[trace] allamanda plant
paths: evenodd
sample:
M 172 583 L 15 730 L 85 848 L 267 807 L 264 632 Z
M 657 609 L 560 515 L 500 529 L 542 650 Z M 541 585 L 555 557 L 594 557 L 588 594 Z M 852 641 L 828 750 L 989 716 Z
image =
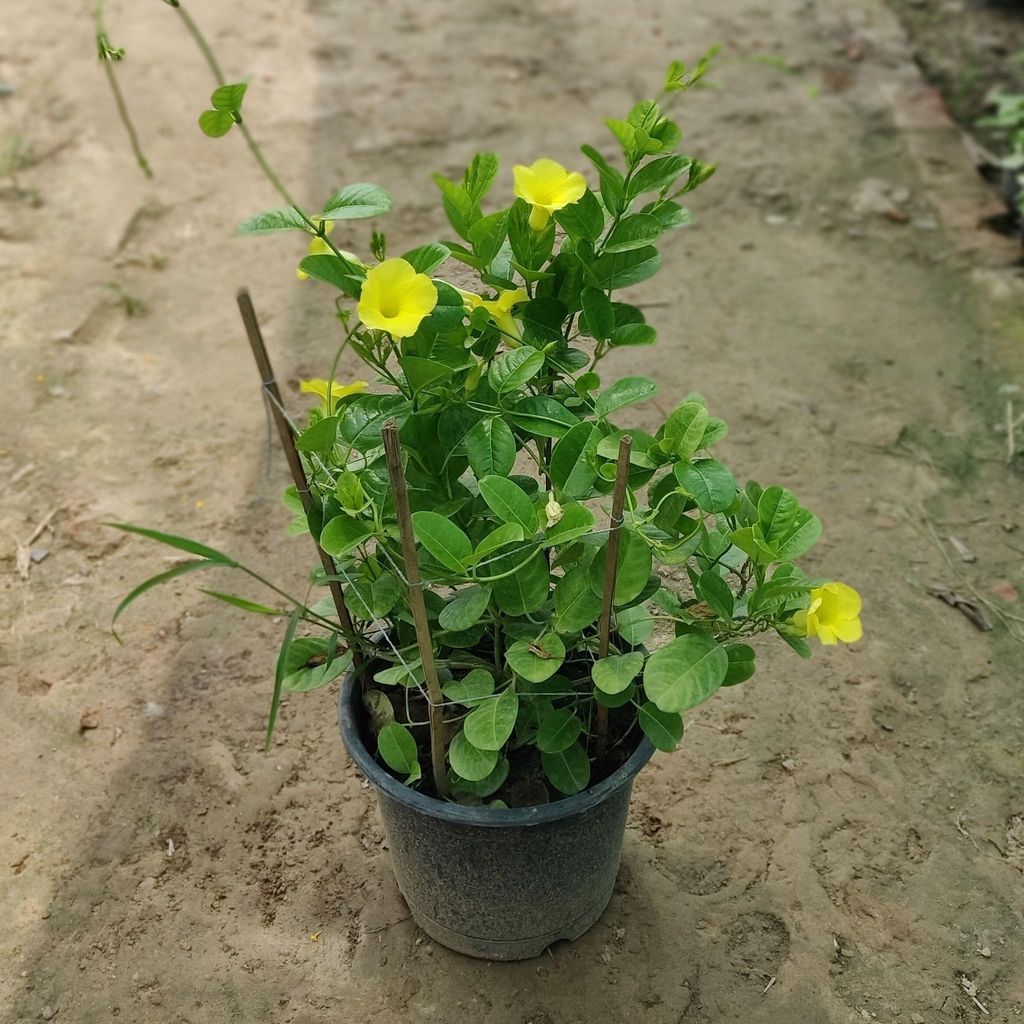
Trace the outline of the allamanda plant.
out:
M 615 161 L 584 145 L 598 187 L 549 158 L 514 168 L 514 201 L 487 212 L 500 165 L 493 153 L 476 154 L 459 181 L 434 175 L 455 238 L 431 242 L 394 257 L 376 230 L 365 257 L 337 248 L 330 235 L 339 222 L 382 216 L 392 201 L 379 185 L 349 184 L 313 214 L 293 204 L 246 220 L 242 233 L 304 232 L 310 241 L 297 273 L 332 288 L 343 335 L 326 378 L 301 384 L 318 399 L 296 437 L 313 498 L 307 512 L 294 486 L 285 493 L 293 534 L 312 533 L 336 571 L 313 570 L 312 591 L 340 582 L 352 629 L 346 628 L 332 599 L 295 599 L 222 552 L 176 536 L 125 526 L 197 556 L 135 589 L 116 613 L 157 582 L 195 570 L 233 566 L 271 587 L 293 607 L 278 661 L 269 729 L 283 692 L 318 690 L 357 665 L 367 715 L 381 761 L 409 784 L 464 803 L 530 803 L 579 792 L 627 758 L 644 734 L 661 750 L 672 750 L 683 736 L 683 713 L 755 673 L 754 635 L 773 632 L 805 657 L 813 635 L 827 645 L 860 639 L 860 597 L 845 584 L 810 579 L 795 563 L 818 540 L 821 522 L 783 486 L 742 486 L 711 451 L 727 430 L 699 394 L 689 394 L 656 429 L 622 426 L 629 407 L 655 395 L 657 384 L 643 375 L 603 381 L 600 364 L 612 349 L 653 345 L 657 334 L 640 308 L 617 295 L 659 271 L 658 239 L 691 220 L 680 200 L 708 179 L 714 167 L 677 152 L 682 134 L 658 101 L 648 99 L 608 125 L 622 153 Z M 425 622 L 417 623 L 416 584 L 403 557 L 392 445 L 396 431 L 424 595 Z M 240 123 L 244 86 L 221 83 L 199 124 L 208 135 L 221 136 Z M 670 66 L 660 100 L 699 83 L 708 58 L 690 70 L 677 61 Z M 362 359 L 367 380 L 338 381 L 335 370 L 345 349 Z M 279 615 L 279 609 L 230 594 L 207 592 L 248 611 Z

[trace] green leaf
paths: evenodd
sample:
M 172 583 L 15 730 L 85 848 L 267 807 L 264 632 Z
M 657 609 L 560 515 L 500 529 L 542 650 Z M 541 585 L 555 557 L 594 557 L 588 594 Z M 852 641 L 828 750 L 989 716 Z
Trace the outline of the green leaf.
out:
M 502 548 L 511 544 L 524 541 L 525 537 L 522 527 L 514 523 L 506 523 L 498 527 L 485 536 L 479 543 L 474 551 L 473 562 L 475 564 Z
M 283 613 L 279 610 L 235 595 L 207 589 L 200 588 L 201 592 L 241 610 L 253 613 L 277 617 Z
M 638 721 L 643 732 L 657 749 L 672 753 L 682 738 L 684 730 L 682 718 L 678 713 L 663 711 L 651 702 L 646 702 L 639 708 Z
M 204 134 L 212 138 L 218 138 L 224 136 L 236 122 L 230 113 L 214 110 L 206 110 L 199 115 L 198 122 L 199 126 Z
M 625 654 L 605 657 L 595 662 L 592 675 L 595 686 L 602 691 L 609 694 L 617 694 L 626 689 L 643 668 L 645 657 L 640 651 Z
M 536 744 L 542 753 L 553 754 L 561 753 L 575 743 L 582 731 L 582 724 L 577 716 L 569 709 L 553 709 L 543 714 L 536 736 Z
M 687 225 L 692 222 L 692 215 L 688 209 L 673 201 L 659 201 L 646 205 L 642 212 L 649 213 L 657 219 L 664 230 Z
M 492 362 L 488 374 L 488 380 L 493 390 L 499 396 L 509 392 L 519 390 L 541 370 L 544 364 L 545 358 L 543 353 L 533 348 L 521 347 L 498 355 Z
M 354 519 L 346 515 L 333 517 L 324 527 L 320 536 L 320 545 L 324 551 L 336 558 L 348 553 L 372 535 L 372 524 L 366 521 Z
M 287 675 L 282 681 L 282 689 L 289 692 L 311 692 L 329 684 L 340 676 L 350 668 L 352 661 L 351 653 L 347 651 L 330 660 L 317 665 L 303 667 Z
M 408 728 L 398 723 L 392 723 L 381 729 L 377 738 L 378 752 L 387 765 L 393 770 L 406 777 L 407 784 L 420 778 L 421 772 L 418 760 L 416 742 Z
M 788 535 L 795 522 L 799 506 L 795 496 L 788 490 L 779 486 L 771 486 L 762 492 L 757 504 L 758 522 L 764 537 L 769 544 Z
M 499 170 L 499 159 L 495 154 L 488 152 L 483 152 L 475 155 L 464 173 L 463 182 L 463 187 L 470 198 L 474 203 L 479 203 L 489 190 Z
M 573 795 L 587 788 L 590 777 L 590 764 L 586 751 L 577 741 L 557 753 L 542 752 L 541 757 L 543 769 L 552 786 L 564 795 Z
M 676 408 L 666 421 L 659 445 L 665 454 L 675 454 L 686 460 L 691 459 L 694 453 L 700 448 L 708 421 L 708 412 L 699 402 L 689 401 Z
M 656 340 L 657 335 L 655 329 L 646 323 L 627 323 L 615 328 L 611 335 L 611 344 L 616 347 L 635 347 L 653 344 Z
M 398 360 L 415 395 L 436 383 L 449 379 L 452 375 L 453 371 L 451 367 L 439 361 L 415 356 L 405 355 Z
M 470 797 L 475 799 L 464 801 L 475 806 L 479 801 L 500 789 L 508 777 L 510 765 L 506 758 L 499 756 L 495 767 L 484 779 L 476 781 L 466 780 L 453 771 L 449 771 L 449 780 L 453 796 L 457 801 L 462 802 L 464 797 Z M 494 800 L 484 806 L 495 808 L 507 809 L 507 805 L 500 800 Z
M 444 566 L 456 573 L 463 573 L 471 560 L 473 547 L 469 537 L 454 523 L 446 516 L 430 511 L 421 511 L 411 514 L 416 537 L 433 557 Z
M 660 255 L 653 246 L 644 246 L 627 252 L 602 254 L 590 267 L 593 284 L 606 291 L 639 283 L 653 276 L 660 268 Z
M 774 545 L 778 560 L 783 561 L 790 561 L 803 555 L 815 544 L 821 533 L 822 527 L 821 521 L 814 515 L 807 510 L 802 508 L 797 511 L 792 527 L 786 537 Z
M 676 154 L 657 158 L 642 166 L 630 181 L 629 190 L 630 199 L 649 191 L 659 191 L 671 185 L 691 164 L 690 158 Z
M 601 613 L 601 596 L 590 586 L 589 567 L 581 566 L 569 570 L 557 583 L 554 591 L 555 627 L 559 632 L 571 634 L 581 631 L 595 622 Z
M 392 208 L 392 198 L 382 187 L 369 183 L 356 183 L 344 187 L 333 195 L 325 205 L 323 212 L 316 218 L 328 221 L 334 221 L 352 219 L 365 219 L 387 213 Z
M 725 648 L 728 659 L 728 668 L 722 686 L 733 686 L 745 681 L 754 675 L 755 669 L 755 651 L 748 644 L 730 644 Z
M 211 95 L 211 104 L 215 111 L 230 113 L 240 111 L 247 88 L 247 83 L 235 83 L 222 85 L 215 89 Z
M 453 770 L 462 778 L 472 782 L 484 780 L 495 770 L 499 759 L 498 749 L 481 750 L 474 745 L 461 730 L 453 739 L 448 750 L 449 761 Z
M 120 637 L 117 632 L 115 626 L 118 619 L 124 610 L 140 596 L 154 587 L 184 574 L 207 568 L 222 567 L 225 563 L 207 559 L 184 562 L 148 579 L 134 588 L 117 606 L 111 620 L 111 630 L 120 643 Z
M 352 298 L 358 298 L 365 275 L 361 269 L 331 253 L 320 253 L 304 257 L 299 264 L 299 269 L 310 277 L 333 286 Z
M 514 729 L 519 707 L 519 699 L 515 688 L 510 686 L 497 696 L 482 703 L 465 718 L 463 730 L 468 741 L 479 750 L 497 751 L 505 744 Z
M 704 512 L 718 513 L 727 511 L 735 500 L 738 490 L 736 482 L 729 470 L 717 460 L 706 458 L 687 463 L 676 464 L 675 475 L 678 482 L 693 498 Z
M 605 341 L 610 339 L 615 328 L 615 318 L 614 309 L 610 300 L 604 292 L 596 288 L 588 286 L 584 288 L 581 294 L 582 309 L 586 320 L 586 333 L 595 339 Z
M 613 215 L 622 211 L 624 198 L 624 178 L 621 172 L 609 164 L 599 152 L 589 145 L 583 145 L 580 149 L 598 169 L 601 195 L 605 206 Z
M 604 251 L 612 253 L 635 250 L 654 242 L 662 233 L 661 221 L 649 214 L 639 213 L 624 218 L 620 221 L 604 246 Z
M 626 689 L 616 694 L 608 694 L 600 690 L 595 689 L 593 692 L 594 700 L 599 704 L 609 708 L 623 707 L 633 701 L 637 688 L 635 683 L 631 683 Z
M 498 606 L 505 614 L 515 616 L 531 614 L 543 607 L 548 599 L 550 580 L 550 575 L 547 563 L 541 551 L 538 547 L 533 554 L 523 559 L 516 573 L 493 582 L 493 595 Z M 508 557 L 518 560 L 523 557 L 519 552 Z M 500 568 L 503 562 L 497 561 L 492 568 Z
M 411 662 L 401 663 L 375 673 L 374 680 L 383 685 L 400 685 L 408 688 L 424 683 L 425 675 L 421 662 L 418 658 Z
M 658 391 L 655 382 L 645 377 L 628 377 L 617 381 L 601 393 L 597 400 L 595 407 L 595 414 L 600 418 L 605 418 L 617 410 L 650 397 Z
M 519 524 L 522 528 L 526 536 L 530 538 L 537 530 L 537 512 L 528 495 L 515 483 L 504 477 L 493 475 L 479 479 L 480 494 L 490 509 L 502 522 Z
M 298 230 L 309 233 L 309 226 L 295 208 L 291 207 L 269 211 L 254 215 L 246 219 L 237 229 L 238 234 L 258 235 L 271 233 L 284 230 Z
M 617 610 L 615 614 L 615 629 L 623 640 L 632 646 L 640 646 L 650 637 L 654 629 L 655 621 L 650 612 L 642 603 L 630 607 Z
M 699 579 L 696 588 L 699 595 L 716 614 L 727 621 L 732 619 L 734 610 L 734 595 L 727 583 L 715 570 L 711 570 L 702 574 Z
M 126 532 L 140 535 L 186 552 L 212 561 L 225 566 L 235 567 L 239 564 L 229 556 L 209 546 L 178 536 L 147 528 L 118 523 L 105 523 L 104 525 Z
M 361 452 L 381 445 L 381 429 L 388 419 L 394 418 L 400 429 L 409 417 L 410 403 L 403 395 L 363 395 L 345 403 L 339 415 L 339 438 Z
M 571 503 L 562 507 L 562 515 L 558 522 L 546 529 L 542 547 L 549 547 L 555 545 L 562 545 L 589 532 L 594 527 L 595 517 L 591 509 L 577 503 Z
M 711 638 L 701 634 L 691 634 L 677 638 L 651 655 L 644 668 L 644 688 L 647 696 L 661 711 L 682 712 L 703 703 L 717 691 L 725 678 L 729 661 L 726 650 Z
M 475 585 L 459 590 L 455 597 L 444 606 L 439 615 L 438 621 L 444 629 L 459 631 L 468 629 L 477 623 L 487 608 L 491 595 L 491 587 Z
M 614 605 L 627 604 L 642 594 L 652 573 L 652 553 L 644 539 L 629 529 L 623 527 L 620 537 L 614 597 Z M 604 588 L 607 547 L 607 542 L 598 552 L 590 567 L 590 582 L 595 592 L 601 594 Z
M 284 679 L 289 673 L 289 658 L 296 628 L 302 613 L 301 606 L 296 606 L 289 619 L 275 666 L 275 680 L 265 739 L 265 750 L 269 750 L 279 710 Z
M 337 442 L 339 420 L 336 415 L 319 420 L 300 434 L 296 439 L 295 446 L 300 452 L 314 452 L 322 454 L 329 453 Z
M 484 268 L 489 267 L 497 255 L 507 235 L 508 210 L 506 210 L 478 218 L 468 230 L 468 239 L 473 246 L 474 254 L 482 264 Z
M 588 189 L 580 200 L 554 213 L 554 220 L 573 238 L 593 243 L 599 239 L 604 228 L 605 214 L 597 197 Z
M 598 474 L 593 459 L 601 434 L 593 423 L 581 422 L 569 430 L 554 446 L 550 463 L 550 474 L 552 482 L 561 493 L 570 498 L 584 497 L 589 493 Z
M 494 694 L 494 678 L 490 672 L 480 667 L 472 670 L 461 679 L 451 681 L 445 684 L 442 691 L 445 699 L 470 707 L 474 707 L 482 700 Z
M 460 236 L 468 241 L 469 231 L 473 224 L 481 215 L 479 204 L 475 201 L 464 187 L 453 182 L 439 174 L 433 174 L 432 179 L 441 191 L 444 208 L 449 221 Z
M 579 422 L 579 418 L 553 398 L 546 395 L 539 395 L 526 398 L 517 403 L 509 417 L 518 429 L 541 437 L 560 438 Z
M 407 262 L 419 273 L 430 275 L 440 267 L 451 255 L 451 250 L 440 242 L 432 242 L 408 251 L 400 257 Z
M 508 664 L 516 674 L 530 682 L 542 682 L 557 672 L 565 659 L 566 649 L 563 641 L 557 634 L 548 632 L 534 641 L 521 640 L 514 643 L 507 649 L 505 657 Z

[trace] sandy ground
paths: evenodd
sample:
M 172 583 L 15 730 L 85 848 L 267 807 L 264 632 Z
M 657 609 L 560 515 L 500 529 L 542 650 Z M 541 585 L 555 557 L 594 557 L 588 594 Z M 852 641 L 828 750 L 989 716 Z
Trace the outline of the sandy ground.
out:
M 988 202 L 918 75 L 895 19 L 877 0 L 474 2 L 470 0 L 195 4 L 231 76 L 252 75 L 247 117 L 299 193 L 317 202 L 344 181 L 377 180 L 399 201 L 388 227 L 396 249 L 445 235 L 428 172 L 457 169 L 483 145 L 512 163 L 547 154 L 578 166 L 577 141 L 606 141 L 599 122 L 648 92 L 666 60 L 727 41 L 712 89 L 689 98 L 681 114 L 691 150 L 722 167 L 694 202 L 697 224 L 665 244 L 665 271 L 640 294 L 663 338 L 655 350 L 631 350 L 616 366 L 655 375 L 666 407 L 696 387 L 733 426 L 724 454 L 741 472 L 790 484 L 828 525 L 811 565 L 863 590 L 866 641 L 804 662 L 773 646 L 757 679 L 692 713 L 682 750 L 657 759 L 638 781 L 617 896 L 592 933 L 538 961 L 502 966 L 473 962 L 429 943 L 411 923 L 393 882 L 372 796 L 345 761 L 328 693 L 289 701 L 270 756 L 259 747 L 280 623 L 252 620 L 183 586 L 149 598 L 126 615 L 123 649 L 107 630 L 113 604 L 137 580 L 170 564 L 166 551 L 101 527 L 112 517 L 178 530 L 210 541 L 298 587 L 311 552 L 283 536 L 284 461 L 275 453 L 268 472 L 265 419 L 232 296 L 240 283 L 252 288 L 282 380 L 322 374 L 337 335 L 324 291 L 295 281 L 296 241 L 231 237 L 241 218 L 276 204 L 236 138 L 211 143 L 193 125 L 212 83 L 172 12 L 160 4 L 110 3 L 112 36 L 130 55 L 121 71 L 158 177 L 148 183 L 134 168 L 92 50 L 90 17 L 81 4 L 9 0 L 0 77 L 18 90 L 0 101 L 2 140 L 30 146 L 28 164 L 0 187 L 0 340 L 2 344 L 0 756 L 0 1016 L 6 1022 L 492 1022 L 509 1024 L 1019 1021 L 1024 1010 L 1024 812 L 1019 619 L 984 633 L 925 589 L 940 584 L 1019 617 L 1024 545 L 1019 462 L 1007 467 L 998 427 L 1024 369 L 1020 285 L 1007 242 L 974 229 Z M 32 543 L 48 555 L 20 580 L 13 551 L 52 511 L 51 527 Z M 789 72 L 746 57 L 782 55 Z M 361 230 L 338 240 L 367 251 Z M 950 534 L 977 556 L 962 562 Z

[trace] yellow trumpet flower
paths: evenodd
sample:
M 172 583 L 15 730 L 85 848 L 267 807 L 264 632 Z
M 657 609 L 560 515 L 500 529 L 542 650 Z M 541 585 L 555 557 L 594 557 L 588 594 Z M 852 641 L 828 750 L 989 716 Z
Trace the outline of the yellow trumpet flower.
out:
M 840 582 L 829 582 L 818 588 L 811 589 L 809 608 L 796 613 L 793 619 L 793 624 L 804 631 L 806 636 L 817 636 L 824 645 L 835 645 L 838 641 L 853 643 L 860 639 L 863 633 L 860 615 L 862 604 L 859 593 L 854 589 Z
M 358 306 L 358 315 L 367 327 L 386 331 L 397 339 L 414 335 L 422 321 L 436 306 L 438 299 L 436 287 L 427 275 L 418 272 L 405 259 L 393 258 L 382 262 L 367 272 Z
M 567 171 L 561 164 L 546 158 L 540 158 L 530 166 L 518 165 L 514 166 L 514 194 L 533 205 L 529 223 L 534 230 L 541 230 L 546 226 L 552 213 L 578 201 L 586 192 L 586 182 L 581 173 Z
M 327 409 L 328 416 L 332 413 L 336 403 L 341 399 L 347 396 L 364 392 L 367 386 L 367 382 L 358 380 L 345 384 L 335 381 L 330 382 L 330 401 L 328 401 L 328 381 L 324 379 L 299 380 L 300 392 L 313 394 L 319 397 Z
M 488 311 L 490 319 L 503 334 L 509 347 L 518 347 L 522 337 L 522 332 L 519 324 L 511 314 L 512 307 L 518 303 L 526 301 L 529 297 L 525 287 L 500 291 L 497 299 L 488 300 L 475 293 L 457 289 L 463 298 L 466 310 L 470 312 L 481 306 Z

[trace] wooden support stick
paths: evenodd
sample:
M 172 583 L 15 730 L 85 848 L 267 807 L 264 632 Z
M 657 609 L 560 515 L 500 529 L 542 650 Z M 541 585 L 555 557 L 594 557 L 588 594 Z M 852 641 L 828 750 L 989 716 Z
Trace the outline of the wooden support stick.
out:
M 602 609 L 599 624 L 598 658 L 606 658 L 609 647 L 614 595 L 617 577 L 620 536 L 628 479 L 632 438 L 626 435 L 620 438 L 611 511 L 611 519 L 606 553 L 605 576 L 602 595 Z M 606 755 L 608 735 L 608 710 L 606 706 L 598 702 L 596 727 L 597 735 L 597 759 L 600 763 Z
M 418 647 L 428 689 L 431 755 L 434 782 L 438 796 L 443 797 L 448 794 L 447 775 L 445 764 L 445 731 L 442 708 L 443 698 L 434 659 L 433 648 L 416 551 L 416 546 L 401 455 L 397 425 L 393 419 L 389 419 L 382 428 L 382 440 L 385 451 L 401 540 L 410 605 L 414 618 Z
M 304 510 L 309 515 L 312 504 L 308 481 L 296 447 L 290 425 L 283 411 L 281 397 L 249 293 L 245 288 L 238 292 L 237 301 L 248 338 L 260 375 L 262 385 L 270 397 L 270 407 L 293 479 Z M 358 669 L 363 661 L 359 641 L 345 603 L 340 583 L 335 579 L 328 583 L 341 626 L 352 654 L 353 666 Z M 321 564 L 328 577 L 337 576 L 337 569 L 332 558 L 320 547 L 318 539 L 314 537 Z

